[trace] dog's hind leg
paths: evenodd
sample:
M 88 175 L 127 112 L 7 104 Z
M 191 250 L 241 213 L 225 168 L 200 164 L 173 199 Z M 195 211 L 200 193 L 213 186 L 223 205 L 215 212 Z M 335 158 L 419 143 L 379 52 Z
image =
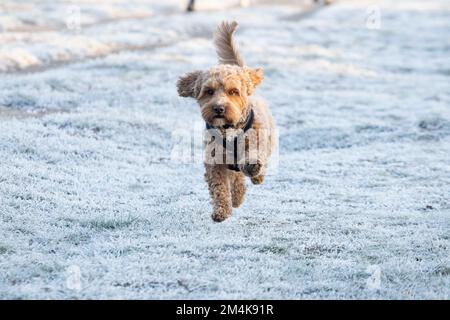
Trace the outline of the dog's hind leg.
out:
M 231 192 L 232 198 L 232 206 L 235 208 L 239 207 L 239 206 L 243 203 L 246 189 L 245 182 L 245 177 L 243 173 L 239 172 L 237 172 L 229 171 L 230 183 Z
M 231 193 L 230 188 L 230 183 L 228 171 L 226 165 L 215 165 L 205 164 L 205 179 L 208 185 L 209 190 L 210 194 L 213 204 L 213 212 L 212 217 L 214 221 L 219 222 L 223 221 L 231 215 L 232 209 Z

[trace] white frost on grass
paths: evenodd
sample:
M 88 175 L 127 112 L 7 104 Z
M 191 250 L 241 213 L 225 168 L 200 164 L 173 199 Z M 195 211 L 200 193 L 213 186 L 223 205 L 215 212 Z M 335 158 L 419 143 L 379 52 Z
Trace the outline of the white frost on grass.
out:
M 365 26 L 365 4 L 358 1 L 341 2 L 301 19 L 295 19 L 296 6 L 253 6 L 249 8 L 204 12 L 115 21 L 94 27 L 91 37 L 100 43 L 129 45 L 121 52 L 83 61 L 83 53 L 76 55 L 82 61 L 58 65 L 53 60 L 52 40 L 68 36 L 63 32 L 1 34 L 2 40 L 17 36 L 26 52 L 35 52 L 45 68 L 33 73 L 1 74 L 0 85 L 0 298 L 127 298 L 131 299 L 202 298 L 378 298 L 449 299 L 450 290 L 450 170 L 449 165 L 450 143 L 450 65 L 448 61 L 450 8 L 447 1 L 431 0 L 418 11 L 419 1 L 406 0 L 401 2 L 377 1 L 382 11 L 381 30 L 368 30 Z M 195 102 L 176 97 L 175 82 L 181 73 L 214 65 L 216 59 L 210 37 L 215 24 L 225 18 L 242 22 L 237 38 L 249 66 L 263 66 L 266 77 L 258 92 L 268 100 L 280 131 L 280 160 L 278 172 L 261 186 L 249 186 L 246 201 L 229 220 L 217 225 L 210 218 L 211 208 L 201 165 L 172 162 L 170 155 L 175 142 L 171 134 L 177 129 L 190 130 L 201 119 Z M 39 2 L 23 1 L 18 5 L 44 12 Z M 155 2 L 141 1 L 151 10 Z M 10 54 L 16 45 L 1 49 Z M 79 283 L 73 271 L 79 269 Z

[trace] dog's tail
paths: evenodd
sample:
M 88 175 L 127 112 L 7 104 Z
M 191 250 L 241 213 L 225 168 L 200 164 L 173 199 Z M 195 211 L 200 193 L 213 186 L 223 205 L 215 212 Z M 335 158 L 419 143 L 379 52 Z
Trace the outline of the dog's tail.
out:
M 217 28 L 214 35 L 214 41 L 220 64 L 232 64 L 244 67 L 244 61 L 240 55 L 238 50 L 233 40 L 233 35 L 237 27 L 238 23 L 234 21 L 230 23 L 224 20 Z

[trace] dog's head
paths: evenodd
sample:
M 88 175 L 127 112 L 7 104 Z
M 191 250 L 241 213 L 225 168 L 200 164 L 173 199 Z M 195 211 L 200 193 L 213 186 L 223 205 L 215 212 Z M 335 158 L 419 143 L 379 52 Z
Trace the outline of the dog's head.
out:
M 237 27 L 237 22 L 228 22 L 224 21 L 217 28 L 215 35 L 215 44 L 220 64 L 207 71 L 195 71 L 180 77 L 177 83 L 178 94 L 183 97 L 191 97 L 197 99 L 200 106 L 202 116 L 206 122 L 213 126 L 218 127 L 226 125 L 235 125 L 244 119 L 247 114 L 248 97 L 253 94 L 254 90 L 263 81 L 263 73 L 261 69 L 253 69 L 246 66 L 233 40 L 233 35 Z
M 242 67 L 235 65 L 218 65 L 207 71 L 195 71 L 180 77 L 177 83 L 178 94 L 183 97 L 191 97 L 197 99 L 201 109 L 201 114 L 204 120 L 212 126 L 219 127 L 226 125 L 235 125 L 244 119 L 247 114 L 248 97 L 253 94 L 254 90 L 263 81 L 263 73 L 261 69 L 253 69 L 246 67 Z

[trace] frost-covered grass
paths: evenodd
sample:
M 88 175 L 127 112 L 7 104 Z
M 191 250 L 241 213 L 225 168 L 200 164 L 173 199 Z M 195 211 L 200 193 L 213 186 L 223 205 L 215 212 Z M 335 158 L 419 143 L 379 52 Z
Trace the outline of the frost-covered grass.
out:
M 264 6 L 183 14 L 156 6 L 151 0 L 138 3 L 154 14 L 144 17 L 91 16 L 91 26 L 76 34 L 60 28 L 63 13 L 47 16 L 45 7 L 58 5 L 37 1 L 4 2 L 13 8 L 0 19 L 12 21 L 21 7 L 29 7 L 37 21 L 53 31 L 10 30 L 0 34 L 1 41 L 19 41 L 21 48 L 42 61 L 41 68 L 27 74 L 1 60 L 0 90 L 0 298 L 128 298 L 132 299 L 257 298 L 330 298 L 449 299 L 450 289 L 450 59 L 450 4 L 446 1 L 407 1 L 374 1 L 381 9 L 381 30 L 369 30 L 365 27 L 366 7 L 374 2 L 344 1 L 306 17 L 296 15 L 297 6 Z M 242 23 L 237 37 L 248 65 L 264 67 L 266 79 L 258 92 L 269 102 L 280 131 L 280 160 L 277 173 L 268 177 L 263 186 L 249 186 L 246 202 L 230 219 L 218 225 L 210 219 L 211 208 L 201 165 L 171 162 L 171 152 L 176 142 L 172 134 L 176 129 L 191 130 L 201 119 L 195 102 L 177 98 L 175 87 L 177 76 L 192 69 L 208 67 L 216 62 L 210 36 L 216 23 L 225 18 L 236 18 Z M 122 46 L 121 50 L 86 55 L 72 56 L 76 42 L 54 47 L 51 39 L 95 39 Z M 73 266 L 80 270 L 81 290 L 71 286 Z M 69 53 L 65 63 L 45 56 L 63 49 Z M 180 8 L 179 1 L 165 2 L 166 7 Z M 3 55 L 16 47 L 2 45 L 0 51 Z M 28 38 L 39 37 L 38 46 Z M 91 2 L 79 1 L 84 7 Z

